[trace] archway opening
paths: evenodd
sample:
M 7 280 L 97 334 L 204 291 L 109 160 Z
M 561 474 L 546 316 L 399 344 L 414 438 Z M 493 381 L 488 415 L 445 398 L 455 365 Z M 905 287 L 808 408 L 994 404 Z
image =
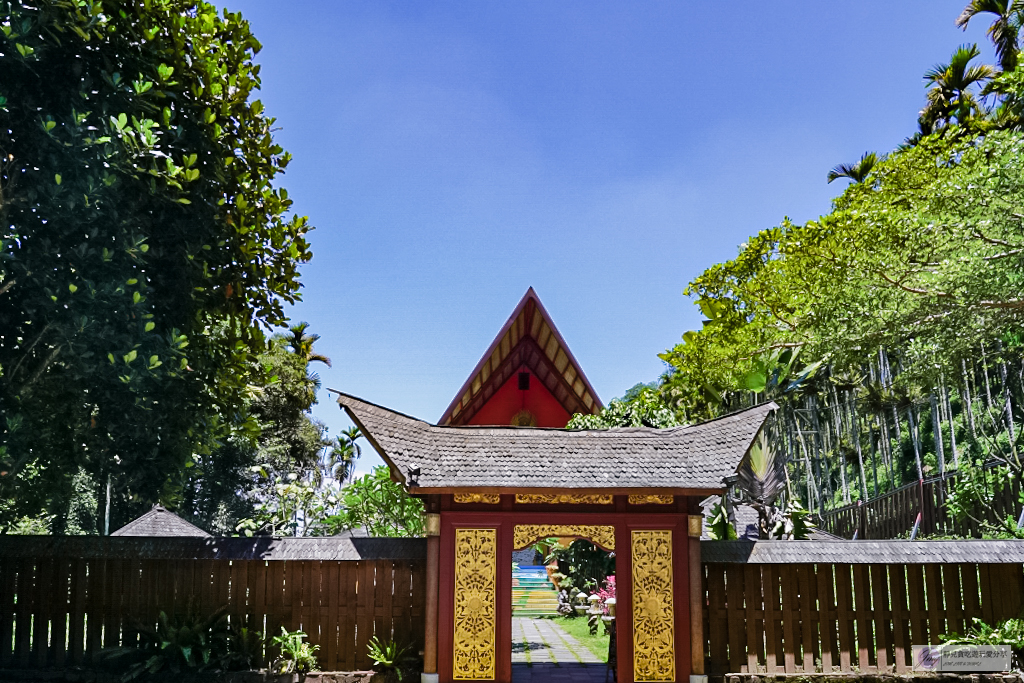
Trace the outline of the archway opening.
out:
M 599 546 L 584 536 L 545 536 L 512 553 L 512 672 L 515 683 L 547 680 L 557 671 L 573 670 L 573 681 L 605 681 L 614 637 L 615 583 L 615 556 L 613 551 Z M 597 539 L 610 545 L 614 533 L 603 534 L 604 528 L 598 528 Z M 517 537 L 521 543 L 525 537 L 521 527 L 516 527 Z

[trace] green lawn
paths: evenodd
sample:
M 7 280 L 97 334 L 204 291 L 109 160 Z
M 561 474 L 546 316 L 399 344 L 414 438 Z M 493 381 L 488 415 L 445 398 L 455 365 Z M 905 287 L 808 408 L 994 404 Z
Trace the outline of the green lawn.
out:
M 586 616 L 581 616 L 574 618 L 569 618 L 561 617 L 545 617 L 552 619 L 569 634 L 585 646 L 603 662 L 607 662 L 609 636 L 605 635 L 603 622 L 599 628 L 597 636 L 592 636 L 589 631 Z

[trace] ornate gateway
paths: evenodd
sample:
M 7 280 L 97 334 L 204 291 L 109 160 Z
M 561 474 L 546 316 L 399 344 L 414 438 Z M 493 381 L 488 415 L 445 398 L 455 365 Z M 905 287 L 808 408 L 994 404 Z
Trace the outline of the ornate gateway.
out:
M 455 534 L 455 583 L 453 680 L 491 680 L 495 678 L 497 542 L 497 529 L 456 529 Z
M 675 658 L 672 545 L 672 532 L 668 530 L 639 531 L 634 529 L 631 533 L 634 670 L 634 677 L 637 682 L 675 682 Z
M 439 683 L 509 683 L 518 678 L 513 657 L 512 619 L 520 603 L 513 601 L 515 580 L 511 553 L 548 537 L 581 538 L 615 554 L 614 564 L 619 583 L 616 647 L 610 658 L 616 679 L 624 683 L 684 683 L 691 675 L 704 675 L 702 600 L 699 563 L 700 503 L 709 493 L 724 491 L 723 478 L 734 473 L 775 404 L 760 405 L 707 423 L 669 429 L 638 428 L 594 430 L 476 425 L 482 412 L 490 417 L 521 409 L 544 411 L 529 392 L 552 384 L 559 393 L 596 405 L 558 345 L 515 344 L 535 332 L 554 338 L 538 321 L 539 333 L 516 316 L 502 336 L 513 350 L 487 355 L 479 377 L 494 386 L 477 390 L 471 382 L 441 425 L 433 425 L 342 394 L 338 399 L 408 493 L 423 500 L 428 521 L 423 585 L 423 672 Z M 500 386 L 518 400 L 487 403 Z

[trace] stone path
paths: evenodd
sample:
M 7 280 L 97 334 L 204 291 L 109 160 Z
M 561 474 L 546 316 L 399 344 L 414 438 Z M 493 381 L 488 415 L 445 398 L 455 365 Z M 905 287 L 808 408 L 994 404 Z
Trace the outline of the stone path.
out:
M 606 676 L 606 666 L 601 660 L 582 644 L 563 630 L 558 624 L 551 620 L 512 617 L 512 670 L 514 683 L 538 683 L 542 681 L 554 683 L 602 683 Z

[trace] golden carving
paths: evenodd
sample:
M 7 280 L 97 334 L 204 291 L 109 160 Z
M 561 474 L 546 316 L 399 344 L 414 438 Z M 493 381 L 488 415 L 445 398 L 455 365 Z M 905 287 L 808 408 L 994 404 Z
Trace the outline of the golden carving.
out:
M 615 541 L 614 526 L 608 525 L 515 525 L 514 530 L 514 536 L 513 543 L 516 550 L 524 548 L 541 539 L 551 537 L 576 537 L 586 539 L 607 550 L 613 551 L 615 547 Z
M 675 660 L 672 545 L 672 532 L 668 530 L 656 530 L 644 531 L 632 530 L 631 536 L 633 633 L 633 656 L 634 680 L 638 682 L 675 682 Z
M 581 494 L 577 495 L 567 494 L 516 494 L 516 503 L 533 504 L 611 504 L 613 501 L 613 495 L 596 494 L 592 495 Z
M 632 494 L 628 496 L 628 502 L 635 505 L 650 504 L 672 504 L 674 501 L 674 495 L 640 495 Z
M 454 647 L 453 680 L 491 680 L 495 679 L 497 530 L 493 529 L 456 529 L 455 534 L 455 570 Z
M 692 515 L 688 515 L 688 537 L 700 538 L 703 530 L 703 515 Z
M 454 502 L 459 503 L 473 503 L 496 504 L 500 503 L 500 494 L 478 493 L 456 493 L 454 496 Z

